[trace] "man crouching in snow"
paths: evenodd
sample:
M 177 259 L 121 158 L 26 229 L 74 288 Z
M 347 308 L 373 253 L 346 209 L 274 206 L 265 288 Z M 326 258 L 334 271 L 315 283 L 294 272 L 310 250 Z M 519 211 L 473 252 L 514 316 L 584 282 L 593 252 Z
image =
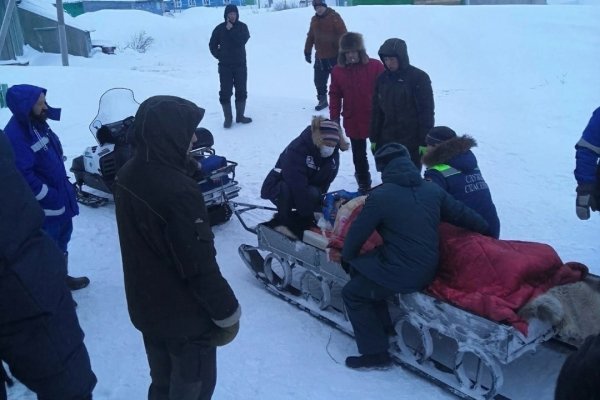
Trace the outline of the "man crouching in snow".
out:
M 66 269 L 64 256 L 52 239 L 43 231 L 44 213 L 26 181 L 17 169 L 11 145 L 4 132 L 0 129 L 0 180 L 5 186 L 0 196 L 0 359 L 6 362 L 14 376 L 37 395 L 37 399 L 91 400 L 96 378 L 91 368 L 89 356 L 83 341 L 84 336 L 75 311 L 75 304 L 66 283 Z M 0 364 L 0 399 L 6 399 L 5 388 Z
M 412 161 L 407 148 L 398 143 L 388 143 L 375 152 L 376 169 L 382 173 L 382 185 L 371 190 L 360 213 L 348 231 L 342 252 L 343 266 L 350 270 L 351 279 L 342 289 L 342 296 L 355 336 L 360 356 L 347 357 L 345 363 L 350 368 L 378 368 L 390 366 L 391 360 L 388 350 L 388 334 L 394 333 L 386 302 L 387 298 L 398 293 L 409 293 L 422 290 L 433 281 L 438 265 L 438 227 L 441 220 L 481 233 L 487 232 L 488 224 L 480 215 L 455 199 L 436 184 L 424 180 Z M 376 229 L 385 243 L 371 252 L 359 256 L 362 245 Z
M 135 155 L 120 170 L 115 181 L 114 194 L 128 308 L 133 325 L 142 332 L 150 368 L 151 382 L 148 398 L 153 400 L 174 399 L 211 399 L 216 383 L 216 348 L 232 341 L 238 333 L 241 309 L 231 288 L 220 272 L 207 212 L 201 191 L 189 172 L 192 159 L 187 155 L 196 139 L 194 133 L 205 111 L 189 101 L 173 96 L 154 96 L 143 102 L 135 116 L 134 129 Z

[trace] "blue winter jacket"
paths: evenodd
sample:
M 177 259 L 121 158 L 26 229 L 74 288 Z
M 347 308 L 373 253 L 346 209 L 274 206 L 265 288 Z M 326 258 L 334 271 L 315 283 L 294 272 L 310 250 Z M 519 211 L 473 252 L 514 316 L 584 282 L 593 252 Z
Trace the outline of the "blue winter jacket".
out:
M 313 205 L 307 202 L 309 186 L 319 187 L 321 194 L 325 194 L 338 173 L 339 159 L 339 146 L 330 157 L 323 158 L 314 140 L 311 126 L 308 126 L 300 135 L 291 142 L 281 154 L 274 167 L 266 177 L 261 190 L 261 198 L 271 200 L 276 200 L 279 194 L 280 181 L 285 181 L 291 190 L 298 213 L 302 216 L 313 215 Z
M 599 179 L 600 143 L 600 107 L 594 111 L 588 124 L 584 130 L 581 138 L 576 145 L 576 167 L 574 173 L 576 179 L 579 184 L 597 184 Z
M 46 218 L 45 225 L 70 218 L 78 214 L 78 208 L 74 189 L 67 176 L 64 164 L 62 146 L 56 134 L 52 131 L 47 123 L 32 119 L 30 115 L 33 107 L 42 93 L 46 94 L 46 89 L 30 85 L 16 85 L 9 88 L 6 98 L 7 104 L 13 115 L 5 128 L 5 132 L 12 145 L 15 155 L 17 168 L 23 175 L 43 210 Z M 47 112 L 48 118 L 55 120 L 60 120 L 60 109 L 49 108 Z
M 382 184 L 371 191 L 362 210 L 350 228 L 344 242 L 342 253 L 343 259 L 364 276 L 380 285 L 400 293 L 408 293 L 422 290 L 433 281 L 438 267 L 439 255 L 439 239 L 438 228 L 441 220 L 482 233 L 488 229 L 488 225 L 482 217 L 433 183 L 423 180 L 406 152 L 405 156 L 393 159 L 385 167 L 382 173 Z M 376 229 L 383 239 L 384 244 L 371 252 L 359 256 L 361 246 Z
M 480 214 L 489 224 L 488 236 L 499 238 L 500 230 L 500 223 L 496 208 L 493 202 L 490 190 L 479 169 L 476 157 L 470 149 L 476 145 L 475 140 L 468 136 L 461 136 L 441 143 L 428 152 L 423 158 L 423 162 L 427 168 L 424 174 L 425 179 L 436 183 L 455 198 Z

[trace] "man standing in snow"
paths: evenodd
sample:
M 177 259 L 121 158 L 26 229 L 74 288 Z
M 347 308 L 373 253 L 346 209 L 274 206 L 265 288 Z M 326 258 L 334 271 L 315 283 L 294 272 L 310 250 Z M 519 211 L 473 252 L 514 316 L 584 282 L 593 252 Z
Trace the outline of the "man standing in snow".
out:
M 90 400 L 97 380 L 91 368 L 89 356 L 83 341 L 84 334 L 80 327 L 71 294 L 65 283 L 65 260 L 63 254 L 42 228 L 45 219 L 44 213 L 23 177 L 16 167 L 13 151 L 5 134 L 0 129 L 0 180 L 5 186 L 0 196 L 0 359 L 7 363 L 15 377 L 37 395 L 40 399 Z M 0 399 L 6 399 L 2 370 L 0 365 Z
M 421 165 L 421 152 L 426 147 L 425 138 L 430 129 L 434 126 L 434 101 L 431 82 L 428 74 L 410 64 L 406 44 L 402 39 L 393 38 L 385 41 L 379 49 L 379 55 L 387 70 L 378 77 L 373 96 L 373 100 L 370 133 L 371 148 L 373 152 L 387 143 L 394 142 L 403 144 L 408 150 L 412 161 L 420 171 Z
M 195 131 L 205 111 L 189 101 L 173 96 L 154 96 L 143 102 L 136 113 L 134 127 L 135 154 L 118 172 L 114 188 L 115 205 L 129 314 L 133 325 L 142 332 L 152 379 L 148 396 L 149 400 L 178 399 L 210 399 L 216 384 L 216 348 L 232 341 L 238 333 L 241 309 L 231 287 L 221 274 L 217 261 L 208 215 L 198 183 L 191 175 L 198 167 L 190 168 L 190 163 L 196 163 L 189 156 L 189 151 L 196 140 Z
M 348 32 L 341 37 L 339 51 L 338 64 L 333 68 L 330 89 L 330 119 L 339 123 L 341 114 L 344 116 L 343 125 L 347 135 L 350 139 L 355 170 L 355 178 L 357 182 L 359 191 L 365 193 L 371 186 L 371 179 L 367 155 L 366 140 L 368 136 L 370 118 L 371 116 L 372 96 L 377 78 L 384 69 L 383 64 L 378 60 L 369 58 L 366 52 L 362 35 L 358 33 Z
M 225 8 L 224 14 L 225 22 L 216 26 L 212 33 L 209 43 L 210 52 L 219 62 L 218 67 L 220 82 L 219 100 L 222 106 L 224 114 L 224 128 L 231 128 L 233 117 L 232 113 L 231 98 L 235 87 L 236 122 L 246 124 L 252 122 L 252 118 L 244 116 L 247 96 L 247 70 L 245 45 L 250 37 L 247 25 L 239 21 L 239 13 L 237 7 L 229 3 Z
M 318 103 L 314 110 L 320 111 L 328 106 L 327 97 L 327 83 L 331 72 L 337 61 L 339 42 L 341 36 L 347 32 L 347 30 L 343 20 L 337 12 L 328 7 L 325 0 L 313 0 L 312 3 L 316 14 L 311 19 L 310 25 L 305 44 L 304 53 L 305 59 L 308 64 L 312 63 L 312 47 L 315 46 L 314 82 L 317 92 Z
M 79 213 L 74 187 L 69 181 L 64 165 L 63 149 L 58 137 L 47 124 L 47 119 L 60 120 L 61 110 L 49 106 L 46 102 L 46 89 L 30 85 L 15 85 L 8 89 L 6 97 L 7 104 L 13 115 L 4 129 L 12 145 L 16 158 L 16 166 L 23 175 L 44 211 L 45 216 L 43 228 L 55 242 L 68 260 L 68 245 L 73 229 L 72 218 Z M 90 281 L 87 277 L 73 277 L 66 275 L 66 282 L 71 291 L 87 287 Z
M 590 218 L 590 210 L 595 211 L 600 211 L 600 108 L 596 108 L 588 124 L 584 130 L 581 138 L 576 145 L 576 167 L 574 173 L 577 183 L 576 213 L 579 219 L 586 220 Z
M 437 185 L 422 179 L 406 148 L 399 143 L 389 143 L 375 152 L 376 169 L 382 173 L 382 185 L 371 190 L 360 213 L 351 226 L 345 238 L 342 254 L 342 265 L 349 270 L 351 278 L 342 290 L 342 296 L 355 336 L 360 356 L 347 357 L 345 363 L 348 368 L 378 368 L 390 366 L 391 360 L 388 350 L 388 335 L 394 333 L 386 302 L 388 297 L 398 293 L 409 293 L 422 290 L 433 281 L 438 265 L 438 227 L 441 220 L 482 233 L 489 229 L 486 221 L 478 214 L 455 199 Z M 359 255 L 362 246 L 375 230 L 382 236 L 384 244 L 369 253 Z

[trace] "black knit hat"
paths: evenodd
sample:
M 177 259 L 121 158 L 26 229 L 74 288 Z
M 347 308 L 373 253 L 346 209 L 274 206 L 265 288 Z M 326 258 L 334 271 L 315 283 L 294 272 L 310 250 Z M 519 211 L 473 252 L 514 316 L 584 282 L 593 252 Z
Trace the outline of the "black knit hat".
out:
M 327 7 L 326 1 L 324 0 L 312 0 L 312 6 L 315 7 L 320 6 Z
M 409 157 L 409 153 L 405 146 L 401 144 L 397 143 L 388 143 L 376 151 L 374 155 L 376 167 L 376 170 L 381 172 L 387 165 L 390 161 L 396 158 L 403 157 Z
M 434 146 L 439 144 L 450 139 L 458 137 L 455 131 L 448 127 L 444 126 L 436 126 L 431 129 L 427 135 L 425 139 L 427 145 L 431 145 Z

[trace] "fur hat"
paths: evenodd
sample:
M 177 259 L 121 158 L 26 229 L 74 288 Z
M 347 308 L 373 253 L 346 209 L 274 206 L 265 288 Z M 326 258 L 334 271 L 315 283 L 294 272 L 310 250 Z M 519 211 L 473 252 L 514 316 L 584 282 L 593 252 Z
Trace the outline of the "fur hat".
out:
M 321 116 L 314 116 L 311 123 L 312 135 L 312 139 L 315 146 L 319 147 L 322 145 L 324 140 L 329 140 L 338 142 L 341 151 L 346 151 L 349 147 L 349 143 L 346 141 L 341 129 L 337 123 Z
M 428 133 L 425 139 L 426 144 L 434 146 L 439 144 L 447 140 L 458 137 L 457 136 L 456 132 L 450 128 L 446 126 L 436 126 L 431 129 Z
M 363 37 L 360 33 L 352 32 L 348 32 L 341 36 L 339 43 L 338 64 L 344 68 L 347 64 L 345 54 L 346 52 L 355 51 L 359 52 L 359 58 L 361 63 L 366 64 L 369 62 L 369 58 L 367 54 L 365 49 Z
M 399 143 L 388 143 L 376 151 L 374 155 L 376 166 L 376 170 L 382 172 L 387 165 L 390 161 L 396 158 L 401 157 L 409 157 L 409 153 L 405 146 Z

